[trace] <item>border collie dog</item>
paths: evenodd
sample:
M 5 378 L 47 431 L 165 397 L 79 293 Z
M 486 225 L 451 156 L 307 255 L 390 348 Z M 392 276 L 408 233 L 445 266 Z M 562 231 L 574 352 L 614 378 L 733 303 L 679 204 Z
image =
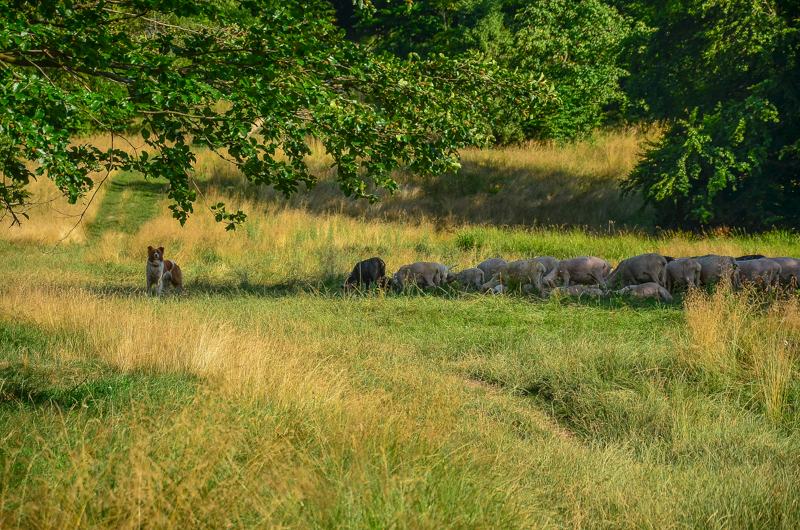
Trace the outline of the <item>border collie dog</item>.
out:
M 148 247 L 148 259 L 146 268 L 147 282 L 147 288 L 146 293 L 149 297 L 153 285 L 157 285 L 157 293 L 159 297 L 162 293 L 168 294 L 170 285 L 174 286 L 182 293 L 184 292 L 181 269 L 173 260 L 163 260 L 164 247 L 154 248 L 151 246 Z

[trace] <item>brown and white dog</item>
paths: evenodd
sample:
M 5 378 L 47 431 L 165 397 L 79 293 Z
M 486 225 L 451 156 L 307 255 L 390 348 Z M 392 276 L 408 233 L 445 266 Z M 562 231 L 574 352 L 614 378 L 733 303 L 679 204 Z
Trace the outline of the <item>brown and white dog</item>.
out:
M 150 295 L 151 289 L 155 283 L 157 286 L 157 293 L 160 297 L 163 289 L 164 294 L 168 294 L 170 285 L 174 285 L 182 294 L 184 290 L 182 283 L 182 275 L 180 267 L 173 260 L 163 260 L 164 247 L 154 248 L 149 245 L 148 250 L 149 255 L 146 268 L 147 278 L 147 295 Z

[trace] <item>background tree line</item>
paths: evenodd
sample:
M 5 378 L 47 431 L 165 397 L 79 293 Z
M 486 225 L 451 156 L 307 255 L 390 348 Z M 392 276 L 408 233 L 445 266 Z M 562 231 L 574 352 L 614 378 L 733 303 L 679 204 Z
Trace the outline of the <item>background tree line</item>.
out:
M 800 4 L 797 0 L 541 0 L 416 0 L 412 2 L 377 0 L 373 9 L 353 10 L 349 0 L 334 0 L 340 23 L 350 38 L 396 56 L 479 55 L 510 69 L 541 72 L 555 85 L 561 105 L 537 108 L 527 115 L 495 113 L 493 132 L 499 141 L 509 143 L 526 139 L 571 140 L 590 134 L 599 125 L 624 122 L 645 123 L 662 122 L 666 128 L 660 141 L 646 147 L 646 153 L 626 184 L 626 192 L 641 192 L 657 211 L 657 222 L 663 227 L 695 229 L 701 226 L 725 224 L 755 230 L 796 227 L 800 221 L 800 77 L 798 67 L 798 24 Z
M 321 140 L 335 160 L 341 189 L 347 195 L 375 200 L 371 184 L 394 190 L 391 170 L 402 166 L 425 175 L 458 168 L 458 148 L 532 139 L 566 141 L 588 136 L 599 126 L 617 123 L 663 123 L 664 134 L 646 153 L 626 183 L 625 191 L 640 193 L 655 207 L 661 227 L 686 228 L 723 224 L 758 230 L 796 227 L 800 218 L 800 109 L 798 65 L 798 0 L 374 0 L 316 0 L 309 2 L 262 0 L 103 0 L 83 3 L 72 0 L 0 0 L 0 207 L 18 223 L 30 199 L 24 186 L 39 175 L 50 177 L 73 203 L 94 187 L 90 172 L 133 168 L 148 177 L 167 179 L 175 217 L 184 222 L 198 196 L 191 180 L 194 144 L 222 152 L 255 184 L 269 184 L 288 195 L 317 182 L 303 162 L 310 136 Z M 134 153 L 73 144 L 75 137 L 92 130 L 141 133 L 148 150 Z M 219 219 L 232 228 L 244 220 L 243 212 L 228 212 L 222 204 L 212 205 Z M 274 160 L 276 148 L 288 155 L 288 163 Z M 39 166 L 35 175 L 25 162 Z

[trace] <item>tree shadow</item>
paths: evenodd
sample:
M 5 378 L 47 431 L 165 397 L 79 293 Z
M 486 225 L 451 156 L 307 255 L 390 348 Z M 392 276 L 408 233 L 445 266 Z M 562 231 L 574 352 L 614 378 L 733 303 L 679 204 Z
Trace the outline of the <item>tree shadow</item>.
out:
M 166 374 L 162 375 L 127 373 L 123 374 L 101 363 L 83 362 L 66 367 L 62 365 L 39 366 L 25 362 L 10 362 L 0 367 L 0 407 L 23 407 L 36 408 L 45 406 L 68 410 L 78 408 L 88 408 L 103 409 L 109 402 L 138 394 L 145 395 L 156 387 L 162 387 L 165 391 L 174 390 L 176 386 L 193 387 L 201 380 L 196 376 Z M 143 378 L 147 380 L 147 386 L 140 385 Z
M 335 179 L 335 171 L 331 170 L 321 176 L 316 186 L 311 191 L 302 184 L 298 193 L 289 199 L 267 186 L 253 187 L 242 176 L 230 173 L 215 173 L 203 181 L 204 192 L 213 189 L 229 195 L 286 207 L 301 208 L 316 214 L 341 214 L 360 219 L 373 219 L 388 222 L 418 222 L 424 220 L 439 226 L 472 224 L 498 226 L 549 226 L 582 227 L 594 230 L 606 230 L 611 222 L 618 228 L 652 229 L 653 225 L 652 210 L 642 209 L 643 201 L 638 195 L 621 196 L 619 175 L 601 174 L 590 177 L 562 169 L 510 167 L 475 161 L 463 161 L 460 172 L 424 177 L 398 171 L 392 173 L 399 189 L 392 195 L 370 182 L 367 189 L 381 200 L 374 204 L 344 197 Z

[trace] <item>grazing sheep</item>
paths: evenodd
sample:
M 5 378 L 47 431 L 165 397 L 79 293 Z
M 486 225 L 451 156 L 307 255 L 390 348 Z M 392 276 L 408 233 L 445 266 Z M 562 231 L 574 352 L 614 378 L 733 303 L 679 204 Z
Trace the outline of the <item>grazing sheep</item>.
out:
M 547 297 L 557 294 L 561 295 L 579 297 L 586 295 L 591 297 L 602 296 L 606 293 L 598 287 L 581 285 L 572 285 L 567 287 L 559 287 L 549 290 L 544 291 L 544 295 Z
M 653 282 L 663 286 L 665 285 L 666 270 L 667 262 L 664 256 L 656 253 L 646 253 L 623 260 L 618 265 L 605 279 L 606 283 L 611 287 L 624 286 L 632 284 L 641 284 Z
M 385 277 L 379 279 L 376 283 L 377 288 L 381 291 L 387 291 L 392 289 L 395 285 L 392 277 L 383 276 Z
M 536 288 L 538 292 L 542 293 L 542 279 L 545 268 L 539 261 L 531 259 L 532 260 L 521 260 L 507 263 L 501 267 L 494 275 L 489 282 L 485 283 L 481 289 L 484 293 L 489 290 L 494 289 L 499 285 L 505 286 L 511 289 L 524 286 L 526 284 L 531 284 Z
M 340 288 L 340 290 L 350 291 L 354 288 L 360 288 L 362 283 L 366 285 L 366 290 L 369 291 L 372 282 L 378 285 L 379 280 L 385 277 L 385 263 L 380 257 L 374 257 L 357 263 L 348 277 Z
M 778 257 L 774 258 L 768 258 L 781 265 L 780 284 L 785 288 L 793 288 L 797 289 L 800 284 L 800 259 L 791 257 Z
M 484 278 L 492 278 L 499 268 L 509 262 L 502 258 L 490 258 L 477 265 L 477 268 L 481 269 L 484 274 Z
M 672 301 L 673 299 L 670 293 L 663 287 L 657 283 L 653 282 L 627 286 L 615 292 L 621 295 L 630 294 L 640 298 L 648 298 L 650 297 L 666 301 Z
M 484 272 L 478 268 L 470 268 L 461 271 L 455 275 L 448 275 L 448 280 L 452 276 L 455 282 L 456 280 L 462 288 L 469 288 L 473 286 L 480 290 L 484 282 Z
M 604 278 L 608 275 L 611 270 L 610 264 L 601 258 L 595 257 L 581 257 L 561 261 L 543 280 L 544 284 L 550 287 L 555 287 L 557 278 L 562 277 L 565 287 L 569 287 L 570 279 L 573 283 L 586 284 L 596 283 L 605 289 L 606 285 Z
M 777 288 L 780 282 L 781 265 L 772 259 L 761 258 L 759 259 L 752 259 L 740 261 L 737 260 L 738 265 L 743 282 L 753 283 L 757 287 L 761 287 L 770 292 L 773 286 Z
M 455 280 L 454 275 L 450 272 L 456 265 L 448 267 L 442 264 L 436 263 L 439 269 L 440 273 L 440 280 L 439 284 L 442 284 L 454 281 Z
M 693 258 L 701 265 L 701 273 L 700 280 L 702 285 L 707 285 L 711 282 L 723 282 L 727 285 L 737 288 L 741 288 L 741 281 L 739 268 L 735 259 L 729 256 L 705 255 Z
M 441 277 L 440 264 L 433 262 L 417 262 L 412 264 L 403 266 L 395 273 L 394 280 L 401 290 L 405 289 L 408 282 L 418 285 L 422 285 L 429 288 L 436 288 L 442 281 Z
M 500 284 L 496 286 L 490 291 L 494 294 L 502 294 L 509 291 L 509 288 L 504 285 Z
M 667 263 L 666 270 L 666 282 L 664 286 L 668 291 L 672 291 L 675 286 L 685 286 L 689 288 L 698 288 L 700 283 L 701 270 L 701 266 L 694 258 L 679 258 Z
M 554 268 L 558 265 L 559 261 L 558 259 L 550 256 L 542 256 L 533 259 L 540 262 L 545 268 L 545 275 L 549 274 Z

